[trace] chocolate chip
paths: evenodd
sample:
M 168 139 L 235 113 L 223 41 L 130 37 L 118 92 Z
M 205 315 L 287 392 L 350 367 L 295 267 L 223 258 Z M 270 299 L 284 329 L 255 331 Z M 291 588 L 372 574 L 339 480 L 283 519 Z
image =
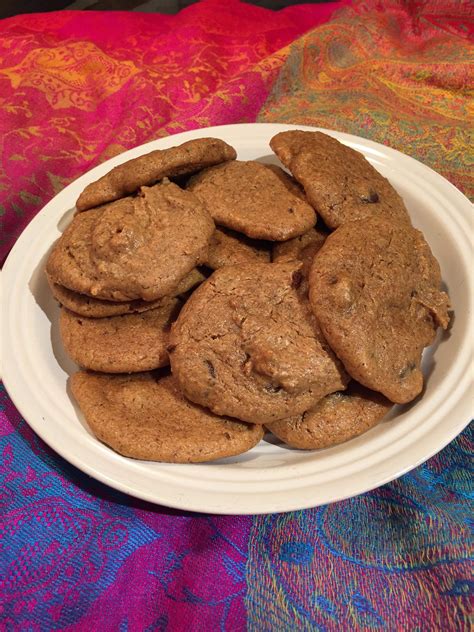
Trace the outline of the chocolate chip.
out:
M 292 276 L 291 287 L 295 289 L 299 288 L 301 284 L 303 279 L 303 275 L 301 271 L 297 271 L 293 272 Z
M 211 361 L 210 361 L 206 359 L 204 362 L 206 365 L 208 369 L 209 373 L 214 380 L 216 378 L 216 374 L 214 366 Z
M 291 206 L 289 209 L 288 207 L 288 212 L 291 214 L 295 213 L 294 212 L 294 210 Z
M 369 190 L 368 195 L 364 195 L 360 197 L 361 201 L 364 203 L 375 203 L 379 202 L 379 197 L 378 193 L 372 190 Z
M 280 386 L 276 386 L 270 383 L 263 386 L 264 390 L 270 393 L 277 393 L 281 391 L 282 387 Z
M 399 376 L 402 379 L 406 378 L 416 367 L 416 363 L 410 362 L 400 371 Z

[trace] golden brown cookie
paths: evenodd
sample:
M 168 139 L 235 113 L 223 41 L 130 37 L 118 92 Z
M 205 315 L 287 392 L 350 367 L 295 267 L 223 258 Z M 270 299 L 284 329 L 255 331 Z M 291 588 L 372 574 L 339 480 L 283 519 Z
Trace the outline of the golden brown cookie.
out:
M 302 234 L 311 228 L 316 222 L 315 212 L 307 202 L 299 186 L 281 169 L 273 165 L 267 165 L 253 161 L 244 162 L 232 161 L 206 170 L 192 177 L 187 188 L 198 196 L 206 206 L 217 224 L 243 233 L 250 238 L 279 241 L 285 240 Z
M 88 185 L 78 198 L 76 205 L 77 211 L 83 211 L 125 197 L 138 190 L 143 186 L 150 186 L 165 177 L 171 177 L 194 173 L 204 168 L 237 158 L 234 149 L 222 140 L 211 138 L 203 138 L 186 142 L 179 146 L 161 150 L 156 150 L 144 155 L 126 162 L 114 168 L 100 179 Z
M 84 318 L 62 307 L 60 317 L 60 333 L 64 348 L 73 361 L 83 368 L 108 373 L 130 373 L 155 369 L 169 364 L 167 349 L 171 323 L 176 319 L 182 304 L 179 299 L 163 299 L 161 306 L 142 313 L 135 313 L 103 318 Z
M 102 318 L 121 315 L 124 314 L 144 312 L 159 306 L 163 299 L 158 299 L 155 301 L 144 301 L 140 299 L 129 301 L 116 302 L 98 299 L 84 294 L 80 294 L 55 283 L 48 274 L 47 276 L 51 291 L 55 299 L 64 307 L 80 316 L 87 318 Z
M 379 393 L 369 390 L 352 380 L 346 391 L 333 393 L 325 397 L 312 408 L 302 414 L 267 425 L 268 430 L 288 445 L 295 448 L 311 450 L 330 447 L 342 443 L 362 434 L 377 424 L 387 413 L 393 407 L 392 403 Z
M 307 277 L 313 260 L 315 255 L 319 251 L 328 235 L 328 232 L 318 227 L 314 227 L 302 235 L 284 242 L 274 243 L 272 251 L 272 260 L 275 262 L 299 261 L 303 264 L 302 271 L 305 277 Z
M 118 302 L 99 299 L 75 292 L 56 283 L 47 275 L 48 281 L 54 298 L 63 306 L 80 316 L 92 318 L 101 318 L 115 316 L 132 313 L 141 313 L 159 307 L 167 297 L 153 301 L 145 301 L 140 299 Z M 187 292 L 193 289 L 203 281 L 206 277 L 201 270 L 195 268 L 183 278 L 170 296 L 178 296 Z
M 209 408 L 217 414 L 228 415 L 253 423 L 263 424 L 304 412 L 327 394 L 345 388 L 347 376 L 326 343 L 312 314 L 306 297 L 299 290 L 302 277 L 299 263 L 257 264 L 224 267 L 216 271 L 196 290 L 183 308 L 171 331 L 169 352 L 173 372 L 186 396 L 193 401 Z
M 270 143 L 273 150 L 299 183 L 303 186 L 308 199 L 330 228 L 335 228 L 349 221 L 376 216 L 410 223 L 409 216 L 402 199 L 388 181 L 358 152 L 323 133 L 297 130 L 282 132 L 273 137 Z
M 129 376 L 116 376 L 79 372 L 70 378 L 72 393 L 77 401 L 92 432 L 98 439 L 120 454 L 131 458 L 177 463 L 198 463 L 241 454 L 258 444 L 263 435 L 263 427 L 215 416 L 209 411 L 186 400 L 180 392 L 175 379 L 171 376 L 160 377 L 157 373 L 142 373 Z
M 251 239 L 240 233 L 222 228 L 216 228 L 210 242 L 207 264 L 211 269 L 215 270 L 228 265 L 235 265 L 247 263 L 267 263 L 271 261 L 270 243 Z
M 149 301 L 169 295 L 174 291 L 177 285 L 194 267 L 207 259 L 208 244 L 215 227 L 207 211 L 195 196 L 171 183 L 142 189 L 139 196 L 126 198 L 76 216 L 55 245 L 48 259 L 46 270 L 55 283 L 80 293 L 107 300 L 122 301 L 141 299 Z
M 328 237 L 324 245 L 314 259 L 309 278 L 311 305 L 326 339 L 352 377 L 369 388 L 382 393 L 395 403 L 408 403 L 422 391 L 423 377 L 420 367 L 423 348 L 433 343 L 438 325 L 447 328 L 449 299 L 446 293 L 440 290 L 441 278 L 439 266 L 421 232 L 405 224 L 395 223 L 386 219 L 373 217 L 344 224 Z

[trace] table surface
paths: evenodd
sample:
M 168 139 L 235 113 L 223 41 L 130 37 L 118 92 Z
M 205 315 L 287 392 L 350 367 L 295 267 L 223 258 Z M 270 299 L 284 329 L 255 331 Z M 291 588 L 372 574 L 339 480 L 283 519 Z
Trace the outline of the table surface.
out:
M 174 15 L 131 13 L 62 12 L 19 16 L 0 21 L 0 223 L 0 256 L 3 260 L 25 226 L 51 197 L 73 179 L 109 157 L 150 140 L 183 130 L 218 124 L 255 121 L 306 124 L 340 130 L 382 142 L 411 155 L 438 171 L 470 197 L 474 195 L 469 153 L 470 120 L 468 115 L 473 7 L 469 1 L 385 2 L 383 7 L 376 1 L 297 5 L 275 12 L 235 1 L 205 0 Z M 262 516 L 214 516 L 175 511 L 129 498 L 81 474 L 45 446 L 22 419 L 3 388 L 0 392 L 0 524 L 5 536 L 0 544 L 0 629 L 221 630 L 364 630 L 371 629 L 468 630 L 472 593 L 472 428 L 468 429 L 434 458 L 396 481 L 359 497 L 315 509 Z

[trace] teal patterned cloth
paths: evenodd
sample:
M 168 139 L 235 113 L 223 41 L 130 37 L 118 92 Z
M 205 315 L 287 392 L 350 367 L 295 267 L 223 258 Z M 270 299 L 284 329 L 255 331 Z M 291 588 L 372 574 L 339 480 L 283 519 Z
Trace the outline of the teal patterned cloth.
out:
M 429 631 L 470 630 L 474 589 L 472 536 L 474 521 L 472 497 L 473 465 L 473 434 L 471 426 L 456 440 L 434 458 L 398 480 L 366 494 L 324 507 L 281 515 L 255 517 L 250 534 L 246 602 L 251 630 L 424 630 Z

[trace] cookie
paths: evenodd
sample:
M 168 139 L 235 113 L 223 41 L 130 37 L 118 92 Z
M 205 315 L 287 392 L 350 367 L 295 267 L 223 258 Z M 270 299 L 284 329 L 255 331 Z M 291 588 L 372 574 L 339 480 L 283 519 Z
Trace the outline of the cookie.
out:
M 190 400 L 207 407 L 217 414 L 234 417 L 253 423 L 264 424 L 304 412 L 327 394 L 345 388 L 347 376 L 322 336 L 306 297 L 298 291 L 302 277 L 299 263 L 253 264 L 225 267 L 216 271 L 196 290 L 183 308 L 171 331 L 169 352 L 172 370 L 183 392 Z
M 139 196 L 126 198 L 76 216 L 55 245 L 48 259 L 46 270 L 55 283 L 80 293 L 107 300 L 124 301 L 139 299 L 151 301 L 171 294 L 179 283 L 194 267 L 207 259 L 208 244 L 215 227 L 207 211 L 195 196 L 171 183 L 142 189 Z
M 85 318 L 74 313 L 65 308 L 60 309 L 60 334 L 65 350 L 75 363 L 83 368 L 107 373 L 127 373 L 150 370 L 169 364 L 167 349 L 171 322 L 177 318 L 182 302 L 178 299 L 163 299 L 161 306 L 142 313 L 135 313 L 103 318 Z
M 410 219 L 402 199 L 388 181 L 358 152 L 327 135 L 319 132 L 288 131 L 277 134 L 270 143 L 272 149 L 297 180 L 304 188 L 308 200 L 322 217 L 327 226 L 333 229 L 349 221 L 377 216 L 388 218 L 410 224 Z
M 315 226 L 307 232 L 300 236 L 284 242 L 274 243 L 272 251 L 272 260 L 276 262 L 300 261 L 303 265 L 302 270 L 305 278 L 308 276 L 310 267 L 315 255 L 319 251 L 328 235 L 327 231 Z
M 160 377 L 157 373 L 142 373 L 129 376 L 116 376 L 79 372 L 71 377 L 70 381 L 72 393 L 77 401 L 92 432 L 98 439 L 120 454 L 131 458 L 176 463 L 197 463 L 237 455 L 247 451 L 259 443 L 263 435 L 263 427 L 215 416 L 210 412 L 186 400 L 180 392 L 175 379 L 171 376 Z
M 235 265 L 247 263 L 269 263 L 271 258 L 270 245 L 268 242 L 259 241 L 250 239 L 244 235 L 224 228 L 216 228 L 210 242 L 207 264 L 213 270 L 229 265 Z
M 267 425 L 267 429 L 289 446 L 296 448 L 309 450 L 327 448 L 342 443 L 362 434 L 376 425 L 388 412 L 392 408 L 393 404 L 379 393 L 371 391 L 352 381 L 346 391 L 333 393 L 325 397 L 311 409 L 299 415 Z
M 311 305 L 328 343 L 342 361 L 348 373 L 356 380 L 371 389 L 382 393 L 393 402 L 402 404 L 413 400 L 423 389 L 423 377 L 420 366 L 423 348 L 433 343 L 438 325 L 447 328 L 449 300 L 447 294 L 440 290 L 441 279 L 439 266 L 421 232 L 405 224 L 396 223 L 383 218 L 373 217 L 344 224 L 328 237 L 324 245 L 314 259 L 309 278 Z
M 241 232 L 251 238 L 278 241 L 289 239 L 302 234 L 311 228 L 316 222 L 315 212 L 307 202 L 299 186 L 281 169 L 273 165 L 267 165 L 253 161 L 245 162 L 233 161 L 210 168 L 192 177 L 187 188 L 198 196 L 206 206 L 217 224 Z
M 207 269 L 195 268 L 190 272 L 184 276 L 170 294 L 170 296 L 180 296 L 189 292 L 193 290 L 204 281 L 207 277 Z
M 64 307 L 81 316 L 88 318 L 101 318 L 126 314 L 144 312 L 159 307 L 167 297 L 153 301 L 145 301 L 140 299 L 118 302 L 99 299 L 75 292 L 56 283 L 47 275 L 49 285 L 54 298 Z M 193 289 L 203 281 L 206 277 L 201 270 L 195 268 L 182 279 L 170 296 L 178 296 L 187 292 Z
M 128 161 L 114 168 L 100 179 L 88 185 L 78 198 L 76 205 L 77 211 L 83 211 L 127 196 L 145 186 L 151 185 L 165 177 L 172 177 L 196 172 L 206 167 L 235 159 L 237 154 L 234 149 L 222 140 L 211 138 L 203 138 L 186 142 L 179 146 L 161 150 L 156 150 L 144 155 Z
M 159 299 L 147 302 L 139 299 L 131 301 L 116 302 L 97 299 L 84 294 L 80 294 L 56 283 L 47 275 L 51 291 L 54 297 L 62 306 L 83 317 L 88 318 L 101 318 L 131 313 L 137 313 L 144 312 L 159 306 L 163 299 Z

